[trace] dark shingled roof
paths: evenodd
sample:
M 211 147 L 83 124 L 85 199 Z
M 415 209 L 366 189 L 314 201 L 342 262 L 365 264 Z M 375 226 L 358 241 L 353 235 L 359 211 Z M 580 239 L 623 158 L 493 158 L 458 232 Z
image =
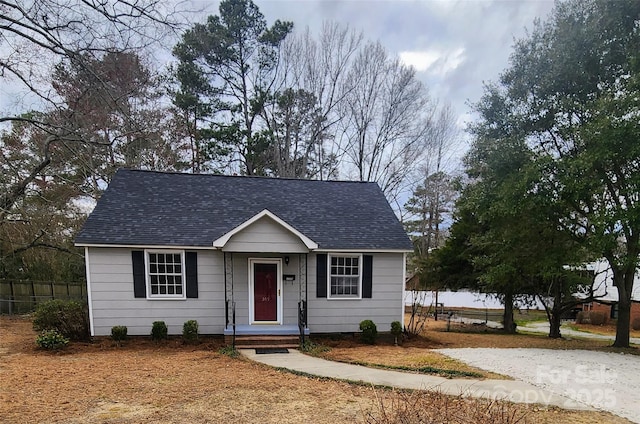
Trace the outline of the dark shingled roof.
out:
M 412 250 L 412 244 L 380 189 L 376 183 L 323 181 L 171 173 L 119 169 L 75 240 L 77 244 L 196 246 L 211 247 L 214 240 L 266 209 L 317 243 L 320 249 L 349 249 Z

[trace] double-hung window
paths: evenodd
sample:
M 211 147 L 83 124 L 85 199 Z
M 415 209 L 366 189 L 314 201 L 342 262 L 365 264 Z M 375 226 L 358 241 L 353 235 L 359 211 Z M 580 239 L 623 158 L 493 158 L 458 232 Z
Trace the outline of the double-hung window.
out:
M 184 255 L 182 251 L 147 251 L 147 292 L 149 298 L 185 298 L 185 272 Z
M 330 287 L 329 298 L 361 298 L 361 290 L 362 274 L 361 269 L 362 259 L 360 255 L 331 255 L 329 265 Z

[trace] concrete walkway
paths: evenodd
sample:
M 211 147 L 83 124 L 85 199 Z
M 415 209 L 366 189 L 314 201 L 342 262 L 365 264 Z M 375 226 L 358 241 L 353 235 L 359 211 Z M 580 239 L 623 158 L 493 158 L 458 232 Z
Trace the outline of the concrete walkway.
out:
M 312 375 L 398 388 L 437 391 L 444 394 L 456 396 L 460 395 L 505 400 L 517 403 L 540 404 L 560 407 L 565 409 L 584 410 L 593 409 L 586 405 L 517 380 L 497 380 L 451 379 L 435 376 L 406 372 L 378 369 L 361 366 L 330 361 L 303 354 L 297 350 L 289 349 L 289 353 L 258 354 L 252 349 L 240 349 L 241 354 L 250 359 L 273 367 L 282 368 Z

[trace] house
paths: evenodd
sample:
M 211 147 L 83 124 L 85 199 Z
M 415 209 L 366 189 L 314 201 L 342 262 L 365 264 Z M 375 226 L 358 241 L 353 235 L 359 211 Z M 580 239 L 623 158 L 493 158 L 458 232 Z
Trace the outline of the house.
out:
M 126 325 L 131 335 L 149 335 L 153 321 L 165 321 L 171 334 L 180 334 L 185 320 L 197 320 L 202 334 L 282 334 L 356 332 L 362 320 L 372 319 L 381 331 L 389 331 L 391 321 L 402 321 L 406 254 L 412 250 L 412 244 L 377 184 L 364 182 L 317 181 L 287 179 L 170 173 L 121 169 L 116 174 L 76 238 L 76 245 L 84 247 L 85 253 L 91 335 L 109 335 L 113 325 Z
M 586 311 L 603 312 L 608 319 L 618 319 L 618 293 L 617 289 L 613 284 L 613 274 L 609 265 L 605 258 L 587 265 L 587 269 L 594 273 L 594 294 L 595 300 L 582 305 L 582 310 Z M 630 319 L 632 323 L 635 320 L 640 320 L 640 274 L 636 272 L 631 298 L 631 304 Z

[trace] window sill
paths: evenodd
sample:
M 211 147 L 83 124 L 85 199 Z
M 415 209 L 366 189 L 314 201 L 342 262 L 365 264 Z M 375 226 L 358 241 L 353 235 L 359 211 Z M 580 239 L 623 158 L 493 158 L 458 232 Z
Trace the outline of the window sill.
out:
M 362 297 L 358 296 L 358 297 L 346 297 L 337 296 L 333 297 L 327 296 L 327 300 L 362 300 Z
M 150 300 L 157 301 L 155 300 L 164 301 L 176 301 L 187 300 L 187 298 L 185 297 L 147 297 L 146 300 Z

